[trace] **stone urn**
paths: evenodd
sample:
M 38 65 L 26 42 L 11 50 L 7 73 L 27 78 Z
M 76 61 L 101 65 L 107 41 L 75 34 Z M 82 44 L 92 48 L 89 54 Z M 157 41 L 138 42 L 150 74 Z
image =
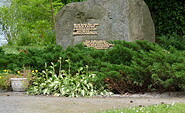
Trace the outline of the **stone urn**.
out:
M 27 87 L 28 89 L 29 84 L 29 80 L 26 78 L 10 78 L 11 86 L 13 90 L 14 91 L 19 92 L 26 91 Z

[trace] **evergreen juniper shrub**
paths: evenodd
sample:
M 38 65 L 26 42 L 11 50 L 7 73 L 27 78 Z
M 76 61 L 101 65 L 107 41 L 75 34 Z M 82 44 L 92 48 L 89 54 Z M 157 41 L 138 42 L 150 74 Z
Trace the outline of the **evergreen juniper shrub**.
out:
M 65 62 L 65 60 L 70 59 L 70 71 L 71 75 L 75 75 L 77 70 L 81 67 L 89 66 L 88 71 L 93 72 L 96 74 L 95 78 L 93 79 L 96 83 L 97 87 L 105 86 L 106 88 L 115 93 L 135 92 L 152 91 L 183 91 L 185 88 L 185 51 L 183 50 L 178 50 L 172 46 L 167 50 L 164 49 L 157 44 L 144 41 L 129 42 L 123 41 L 109 41 L 115 46 L 106 50 L 97 50 L 93 48 L 84 47 L 81 43 L 73 47 L 69 47 L 64 51 L 61 46 L 57 45 L 51 45 L 39 50 L 35 49 L 28 49 L 28 53 L 26 54 L 22 52 L 18 54 L 5 54 L 2 52 L 0 52 L 1 58 L 0 63 L 4 65 L 1 66 L 1 70 L 5 69 L 18 70 L 24 66 L 28 66 L 32 69 L 41 71 L 45 69 L 45 64 L 50 65 L 52 61 L 56 65 L 55 68 L 56 72 L 59 72 L 56 70 L 60 69 L 58 62 L 58 58 L 61 57 L 61 68 L 66 71 L 69 69 L 68 63 Z M 56 73 L 57 75 L 60 73 Z

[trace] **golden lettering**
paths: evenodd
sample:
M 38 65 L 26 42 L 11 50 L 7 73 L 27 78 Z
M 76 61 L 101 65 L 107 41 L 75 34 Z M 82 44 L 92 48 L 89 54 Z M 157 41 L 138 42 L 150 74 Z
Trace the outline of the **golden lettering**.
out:
M 100 25 L 98 24 L 74 24 L 73 35 L 97 35 L 97 30 L 96 26 Z

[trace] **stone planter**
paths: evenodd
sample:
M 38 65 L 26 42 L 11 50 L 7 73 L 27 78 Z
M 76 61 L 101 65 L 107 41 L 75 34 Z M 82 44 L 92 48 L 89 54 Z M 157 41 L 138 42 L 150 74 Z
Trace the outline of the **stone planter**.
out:
M 20 91 L 26 91 L 26 89 L 27 89 L 29 84 L 29 80 L 26 78 L 10 78 L 11 84 L 13 91 L 15 91 L 20 92 L 18 91 L 22 92 Z

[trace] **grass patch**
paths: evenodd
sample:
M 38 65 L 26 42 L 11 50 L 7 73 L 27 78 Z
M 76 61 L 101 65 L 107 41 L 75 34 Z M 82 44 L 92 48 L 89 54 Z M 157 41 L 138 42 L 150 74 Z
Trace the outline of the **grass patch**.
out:
M 116 110 L 107 111 L 103 112 L 98 112 L 101 113 L 185 113 L 185 104 L 183 103 L 184 104 L 180 103 L 182 104 L 164 104 L 156 105 L 145 107 L 134 107 L 122 109 Z

